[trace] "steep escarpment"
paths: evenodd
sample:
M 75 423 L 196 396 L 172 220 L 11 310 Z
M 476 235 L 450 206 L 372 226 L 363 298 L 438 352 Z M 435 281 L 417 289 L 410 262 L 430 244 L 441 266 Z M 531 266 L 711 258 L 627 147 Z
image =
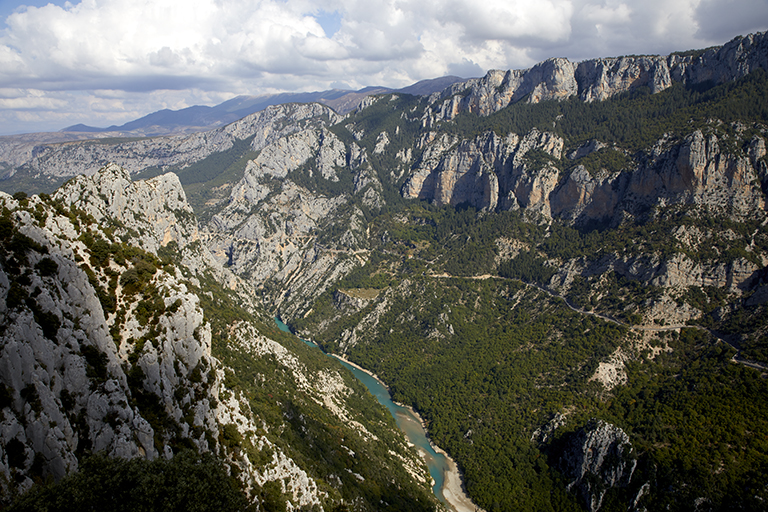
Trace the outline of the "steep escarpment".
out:
M 17 172 L 27 176 L 43 176 L 53 183 L 60 183 L 58 179 L 81 174 L 91 175 L 108 163 L 115 163 L 132 173 L 151 168 L 157 168 L 163 170 L 184 168 L 207 157 L 230 150 L 237 141 L 248 139 L 250 150 L 258 151 L 270 142 L 295 131 L 319 126 L 327 122 L 333 124 L 341 118 L 329 108 L 318 104 L 298 105 L 289 104 L 272 106 L 221 128 L 199 133 L 164 137 L 91 140 L 37 145 L 33 143 L 3 145 L 0 160 L 3 167 L 9 169 L 4 179 L 11 178 Z
M 119 458 L 169 459 L 187 450 L 214 454 L 238 478 L 249 500 L 257 504 L 289 503 L 293 507 L 327 507 L 352 502 L 365 509 L 376 509 L 379 500 L 434 509 L 421 460 L 397 431 L 393 421 L 337 363 L 279 331 L 250 302 L 249 286 L 216 263 L 200 241 L 196 221 L 177 178 L 172 173 L 144 182 L 131 182 L 128 172 L 112 164 L 92 177 L 79 176 L 52 196 L 2 196 L 2 251 L 0 331 L 0 386 L 3 423 L 0 453 L 4 501 L 46 479 L 58 480 L 74 472 L 91 452 Z
M 436 137 L 403 186 L 403 197 L 425 199 L 437 204 L 467 204 L 482 210 L 511 210 L 524 209 L 547 218 L 557 217 L 574 224 L 607 223 L 615 225 L 629 218 L 639 217 L 654 207 L 678 204 L 698 205 L 743 218 L 766 208 L 762 185 L 766 177 L 762 155 L 766 134 L 741 136 L 738 132 L 730 137 L 712 128 L 705 131 L 697 130 L 681 138 L 665 136 L 645 152 L 629 156 L 627 151 L 615 146 L 610 148 L 592 141 L 585 146 L 601 149 L 574 151 L 563 159 L 564 139 L 553 133 L 542 133 L 535 129 L 522 137 L 513 133 L 502 139 L 493 132 L 459 143 L 447 135 Z M 619 161 L 619 169 L 613 164 L 601 166 L 591 172 L 579 161 L 591 155 Z M 748 148 L 745 152 L 731 150 L 734 146 Z
M 370 178 L 370 167 L 365 164 L 365 153 L 360 149 L 347 167 L 347 148 L 332 132 L 307 130 L 277 141 L 266 147 L 257 158 L 249 162 L 243 178 L 233 189 L 227 205 L 212 217 L 208 225 L 207 244 L 231 269 L 260 283 L 281 282 L 279 290 L 265 290 L 271 304 L 280 305 L 295 290 L 300 290 L 303 298 L 315 296 L 325 290 L 326 283 L 337 280 L 357 264 L 358 260 L 347 253 L 364 247 L 364 215 L 360 208 L 370 201 L 376 201 L 381 186 L 376 177 Z
M 434 442 L 456 457 L 472 499 L 485 509 L 628 510 L 684 509 L 694 503 L 745 510 L 760 509 L 765 498 L 765 420 L 768 317 L 768 169 L 765 146 L 768 135 L 768 75 L 765 71 L 765 34 L 738 38 L 720 48 L 661 57 L 599 59 L 578 64 L 555 58 L 526 71 L 498 73 L 427 99 L 395 93 L 370 98 L 341 119 L 323 107 L 288 107 L 238 133 L 232 146 L 167 175 L 137 184 L 113 166 L 95 178 L 77 177 L 52 198 L 6 199 L 11 223 L 28 218 L 30 239 L 33 227 L 50 215 L 86 278 L 103 315 L 92 315 L 113 351 L 105 364 L 132 410 L 152 427 L 152 445 L 132 444 L 115 434 L 102 436 L 137 454 L 152 447 L 159 455 L 189 444 L 222 455 L 260 499 L 287 474 L 279 493 L 294 506 L 401 503 L 404 489 L 421 504 L 418 484 L 391 483 L 403 465 L 373 455 L 405 449 L 353 385 L 327 361 L 315 359 L 301 342 L 273 329 L 271 315 L 278 315 L 304 336 L 378 374 L 398 399 L 421 412 Z M 43 252 L 29 260 L 7 258 L 29 281 L 6 274 L 9 302 L 28 318 L 50 318 L 57 292 L 45 292 Z M 151 417 L 136 396 L 164 404 L 171 428 Z M 43 338 L 90 325 L 58 316 L 59 327 L 41 329 Z M 33 470 L 32 451 L 11 458 L 22 476 Z M 217 402 L 195 411 L 208 384 L 219 386 Z M 14 415 L 35 402 L 13 387 Z M 131 420 L 118 392 L 108 411 Z M 195 198 L 196 228 L 184 195 Z M 149 175 L 157 172 L 138 163 L 130 169 Z M 177 365 L 167 361 L 193 353 Z
M 430 101 L 436 105 L 428 122 L 432 123 L 439 119 L 451 119 L 464 112 L 487 116 L 519 101 L 534 103 L 550 100 L 563 100 L 573 96 L 587 102 L 601 101 L 633 89 L 648 87 L 652 93 L 660 92 L 677 83 L 693 86 L 705 84 L 719 84 L 741 78 L 755 70 L 768 68 L 766 35 L 762 33 L 736 38 L 725 45 L 700 52 L 675 53 L 668 56 L 637 56 L 593 59 L 575 63 L 563 58 L 552 58 L 526 70 L 490 71 L 482 78 L 454 84 L 442 92 L 433 94 Z

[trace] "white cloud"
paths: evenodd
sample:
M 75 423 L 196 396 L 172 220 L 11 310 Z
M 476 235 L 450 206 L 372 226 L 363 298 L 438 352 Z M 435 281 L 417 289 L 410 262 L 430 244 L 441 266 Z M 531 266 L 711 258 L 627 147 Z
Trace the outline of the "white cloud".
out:
M 467 41 L 473 43 L 485 41 L 489 39 L 515 42 L 556 41 L 566 39 L 570 33 L 570 21 L 573 9 L 571 0 L 540 0 L 535 2 L 524 0 L 485 0 L 481 2 L 469 2 L 461 0 L 456 0 L 447 4 L 449 10 L 445 13 L 445 17 L 462 28 Z
M 637 53 L 662 53 L 721 44 L 737 34 L 768 29 L 768 4 L 763 0 L 647 0 L 641 3 L 618 0 L 308 0 L 136 0 L 82 0 L 78 3 L 18 9 L 6 19 L 6 29 L 0 32 L 0 88 L 39 92 L 0 105 L 4 128 L 16 105 L 28 105 L 26 112 L 37 112 L 42 121 L 46 114 L 44 98 L 49 98 L 50 118 L 70 124 L 81 122 L 112 124 L 162 108 L 217 102 L 237 94 L 257 94 L 287 90 L 321 90 L 339 82 L 356 88 L 368 85 L 404 86 L 422 79 L 449 74 L 480 74 L 489 69 L 526 68 L 553 55 L 578 60 L 595 57 Z
M 765 30 L 766 22 L 768 18 L 768 3 L 764 0 L 702 0 L 696 7 L 693 15 L 696 20 L 698 28 L 697 36 L 704 39 L 713 39 L 717 40 L 731 38 L 736 35 L 745 35 L 752 32 Z

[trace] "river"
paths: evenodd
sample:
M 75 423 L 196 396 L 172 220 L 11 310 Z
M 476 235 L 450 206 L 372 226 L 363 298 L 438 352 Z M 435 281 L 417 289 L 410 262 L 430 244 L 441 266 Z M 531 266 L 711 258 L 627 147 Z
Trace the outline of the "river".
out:
M 453 510 L 457 511 L 470 510 L 475 510 L 475 508 L 461 490 L 459 476 L 454 462 L 443 453 L 436 451 L 428 439 L 421 420 L 411 409 L 393 402 L 386 386 L 376 378 L 367 372 L 332 354 L 325 354 L 336 359 L 354 375 L 376 398 L 383 405 L 387 408 L 394 418 L 398 426 L 405 434 L 410 443 L 414 445 L 427 464 L 430 473 L 434 481 L 433 492 L 440 501 Z M 287 333 L 291 331 L 280 319 L 275 319 L 279 328 Z M 302 340 L 308 345 L 321 350 L 317 345 L 306 340 Z

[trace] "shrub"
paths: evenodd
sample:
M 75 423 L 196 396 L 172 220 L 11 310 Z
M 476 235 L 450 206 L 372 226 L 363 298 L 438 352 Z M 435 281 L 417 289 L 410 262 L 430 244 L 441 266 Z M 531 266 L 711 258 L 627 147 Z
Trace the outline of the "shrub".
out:
M 52 276 L 58 272 L 58 265 L 55 261 L 48 257 L 44 257 L 35 265 L 35 269 L 37 270 L 40 276 L 45 277 Z
M 120 512 L 180 511 L 199 512 L 215 511 L 220 512 L 249 510 L 248 500 L 234 477 L 230 476 L 222 463 L 209 454 L 200 454 L 190 451 L 184 451 L 169 460 L 159 458 L 152 461 L 141 459 L 111 459 L 101 453 L 86 458 L 81 462 L 79 471 L 66 477 L 57 483 L 34 487 L 15 501 L 8 511 L 69 511 L 96 510 Z

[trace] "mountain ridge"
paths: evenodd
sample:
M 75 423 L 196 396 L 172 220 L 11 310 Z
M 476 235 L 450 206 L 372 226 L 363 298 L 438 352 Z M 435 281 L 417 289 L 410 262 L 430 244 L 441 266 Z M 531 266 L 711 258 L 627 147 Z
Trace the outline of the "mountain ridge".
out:
M 316 487 L 293 470 L 295 488 L 280 487 L 291 504 L 330 506 L 373 492 L 377 472 L 353 456 L 367 445 L 339 444 L 323 425 L 336 429 L 343 388 L 329 368 L 319 372 L 325 380 L 313 381 L 315 364 L 297 339 L 271 331 L 267 324 L 277 315 L 303 336 L 377 374 L 389 387 L 394 399 L 415 408 L 425 420 L 431 440 L 455 457 L 474 503 L 487 510 L 688 510 L 693 503 L 743 510 L 762 509 L 766 495 L 768 322 L 768 86 L 766 33 L 737 38 L 722 47 L 662 57 L 631 57 L 590 61 L 590 73 L 557 58 L 523 71 L 495 72 L 430 97 L 393 93 L 369 96 L 345 116 L 320 103 L 276 105 L 212 131 L 168 137 L 78 142 L 28 147 L 6 174 L 51 184 L 70 180 L 52 196 L 1 195 L 8 251 L 26 247 L 12 226 L 30 236 L 36 222 L 77 248 L 80 279 L 108 323 L 101 331 L 119 342 L 110 360 L 150 366 L 152 352 L 165 346 L 162 332 L 132 351 L 156 318 L 159 326 L 183 309 L 163 315 L 155 295 L 128 297 L 156 257 L 152 285 L 181 283 L 205 315 L 173 332 L 197 331 L 229 368 L 216 373 L 228 402 L 263 419 L 280 467 L 304 470 Z M 34 245 L 27 256 L 3 255 L 0 288 L 12 314 L 34 319 L 43 338 L 60 334 L 43 323 L 55 309 L 49 307 L 50 264 Z M 248 449 L 263 432 L 225 426 L 218 443 L 246 453 L 259 476 L 266 456 Z M 11 414 L 29 423 L 34 403 L 26 374 L 0 375 L 13 383 Z M 183 389 L 177 396 L 154 383 L 155 370 L 146 388 L 185 414 Z M 160 426 L 159 453 L 185 436 Z M 327 459 L 355 465 L 344 470 L 307 468 Z M 121 244 L 136 245 L 135 261 L 118 255 Z M 387 503 L 399 502 L 395 488 L 386 484 Z M 19 444 L 12 442 L 10 460 L 20 465 Z M 159 364 L 169 375 L 189 373 L 168 364 Z M 20 469 L 27 476 L 34 465 L 29 455 Z M 166 312 L 176 303 L 170 295 L 162 301 Z M 365 508 L 380 508 L 377 496 Z
M 423 80 L 403 88 L 395 89 L 378 86 L 369 86 L 357 91 L 334 89 L 324 91 L 301 93 L 283 93 L 255 96 L 238 96 L 215 106 L 193 106 L 178 110 L 163 109 L 124 124 L 100 128 L 79 124 L 64 128 L 60 132 L 96 133 L 113 132 L 126 136 L 154 136 L 203 131 L 230 123 L 273 105 L 288 103 L 309 103 L 316 102 L 325 104 L 341 114 L 345 114 L 357 107 L 364 98 L 370 95 L 397 92 L 419 95 L 428 95 L 443 89 L 452 83 L 466 79 L 453 76 L 447 76 L 438 78 Z
M 4 426 L 0 434 L 0 499 L 4 504 L 33 485 L 74 473 L 92 452 L 115 458 L 170 459 L 188 450 L 214 455 L 237 480 L 247 503 L 254 506 L 333 507 L 350 501 L 374 511 L 382 498 L 394 504 L 400 498 L 425 511 L 430 501 L 425 467 L 388 415 L 339 364 L 264 323 L 272 320 L 250 302 L 248 285 L 219 265 L 201 244 L 196 222 L 178 178 L 172 173 L 133 183 L 124 169 L 111 164 L 95 175 L 77 177 L 51 196 L 1 196 L 3 235 L 0 263 L 0 393 Z M 374 458 L 386 470 L 386 479 L 357 462 Z M 305 436 L 322 440 L 325 462 L 311 458 L 317 449 Z M 347 446 L 343 463 L 331 456 Z

